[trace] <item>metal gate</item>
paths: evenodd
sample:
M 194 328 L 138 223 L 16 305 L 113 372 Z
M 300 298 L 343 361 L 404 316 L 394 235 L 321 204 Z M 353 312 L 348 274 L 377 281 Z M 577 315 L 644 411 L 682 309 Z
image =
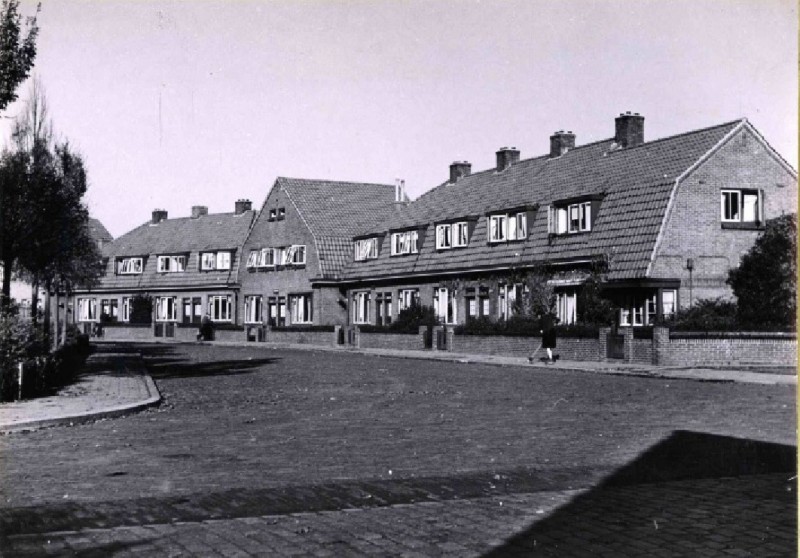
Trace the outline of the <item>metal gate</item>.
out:
M 614 359 L 624 359 L 624 335 L 618 333 L 612 330 L 608 335 L 607 342 L 607 357 Z

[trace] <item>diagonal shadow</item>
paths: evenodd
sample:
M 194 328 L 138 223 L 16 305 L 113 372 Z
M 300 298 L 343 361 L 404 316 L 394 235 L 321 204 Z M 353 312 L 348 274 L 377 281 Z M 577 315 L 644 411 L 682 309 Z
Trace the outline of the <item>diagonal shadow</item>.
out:
M 165 379 L 210 376 L 224 376 L 253 373 L 261 367 L 271 364 L 280 360 L 279 358 L 271 358 L 236 360 L 207 361 L 203 362 L 188 362 L 182 359 L 170 358 L 147 358 L 145 362 L 151 376 L 155 379 Z
M 104 558 L 121 553 L 132 552 L 136 553 L 140 551 L 136 548 L 153 543 L 156 539 L 152 537 L 146 539 L 126 542 L 118 541 L 94 545 L 68 551 L 64 550 L 62 554 L 80 558 Z M 43 555 L 43 542 L 41 538 L 9 541 L 5 539 L 1 541 L 4 556 L 19 558 L 37 558 Z M 52 551 L 46 551 L 47 554 L 52 554 Z M 46 543 L 50 545 L 50 539 Z
M 685 431 L 676 431 L 670 437 L 651 448 L 634 461 L 614 472 L 596 487 L 576 497 L 569 503 L 485 555 L 489 557 L 530 556 L 660 555 L 665 549 L 676 556 L 696 556 L 728 551 L 736 555 L 794 555 L 796 549 L 797 497 L 792 478 L 796 471 L 796 448 L 792 446 Z

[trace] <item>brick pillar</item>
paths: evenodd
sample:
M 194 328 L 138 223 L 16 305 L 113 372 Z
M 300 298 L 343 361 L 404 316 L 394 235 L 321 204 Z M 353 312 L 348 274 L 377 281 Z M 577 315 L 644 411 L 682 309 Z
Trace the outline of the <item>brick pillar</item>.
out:
M 418 332 L 419 338 L 419 350 L 424 350 L 425 348 L 425 337 L 427 333 L 428 329 L 428 326 L 419 326 Z
M 432 350 L 439 350 L 437 341 L 438 341 L 439 332 L 443 332 L 443 326 L 433 326 L 432 331 Z
M 450 352 L 454 351 L 454 341 L 455 335 L 453 326 L 449 328 L 446 328 L 446 350 Z
M 334 328 L 333 345 L 334 347 L 338 346 L 341 333 L 342 329 L 342 325 L 335 325 Z
M 622 327 L 618 329 L 624 335 L 624 361 L 628 363 L 633 362 L 633 346 L 634 340 L 632 327 Z
M 599 349 L 598 360 L 601 362 L 608 362 L 608 337 L 611 332 L 611 327 L 600 327 L 599 330 Z
M 653 327 L 653 364 L 658 365 L 664 364 L 665 360 L 665 356 L 663 353 L 667 349 L 669 342 L 669 328 L 658 326 Z
M 354 347 L 356 348 L 360 348 L 360 330 L 359 326 L 354 326 Z

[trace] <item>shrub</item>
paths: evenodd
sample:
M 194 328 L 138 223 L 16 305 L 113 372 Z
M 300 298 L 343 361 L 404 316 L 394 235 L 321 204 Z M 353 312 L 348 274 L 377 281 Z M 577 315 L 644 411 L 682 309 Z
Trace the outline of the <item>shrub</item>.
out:
M 458 335 L 466 335 L 530 337 L 540 336 L 543 327 L 542 320 L 524 316 L 512 316 L 509 320 L 505 321 L 482 317 L 470 320 L 466 324 L 457 326 L 454 331 Z M 577 338 L 596 338 L 600 335 L 598 326 L 591 324 L 573 324 L 569 325 L 556 325 L 555 327 L 557 337 Z
M 368 325 L 359 325 L 359 329 L 366 333 L 398 333 L 405 334 L 418 333 L 421 326 L 431 326 L 438 325 L 439 321 L 435 314 L 434 310 L 431 306 L 414 305 L 401 311 L 398 315 L 396 320 L 390 324 L 385 326 Z
M 672 319 L 663 324 L 676 331 L 730 331 L 739 329 L 739 324 L 736 317 L 737 308 L 735 303 L 718 298 L 700 300 L 690 308 L 682 310 Z
M 145 294 L 138 294 L 130 299 L 130 315 L 129 319 L 130 323 L 139 324 L 149 324 L 152 320 L 153 302 L 152 298 L 149 294 L 143 293 Z
M 335 326 L 331 325 L 291 325 L 287 326 L 273 326 L 270 330 L 277 332 L 332 332 L 335 330 Z

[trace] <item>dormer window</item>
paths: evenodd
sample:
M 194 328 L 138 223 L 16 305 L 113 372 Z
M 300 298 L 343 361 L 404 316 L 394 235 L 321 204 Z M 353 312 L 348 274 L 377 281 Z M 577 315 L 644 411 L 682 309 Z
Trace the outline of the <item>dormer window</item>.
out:
M 501 242 L 523 240 L 527 238 L 527 212 L 517 212 L 519 213 L 489 215 L 489 242 L 496 243 Z
M 360 239 L 355 242 L 354 255 L 356 261 L 364 261 L 370 259 L 376 259 L 378 256 L 378 237 L 371 237 L 373 238 Z
M 164 273 L 185 272 L 185 267 L 186 257 L 183 255 L 172 255 L 170 256 L 158 256 L 157 267 L 159 273 Z
M 549 225 L 548 229 L 551 234 L 571 234 L 585 232 L 590 232 L 592 225 L 593 201 L 585 201 L 583 202 L 551 206 L 549 214 Z
M 415 231 L 408 231 L 392 233 L 391 238 L 391 256 L 405 254 L 418 253 L 418 240 L 419 236 L 418 231 L 414 230 Z
M 231 251 L 219 251 L 217 252 L 204 252 L 200 254 L 200 269 L 204 271 L 217 270 L 231 270 Z
M 128 257 L 119 259 L 117 263 L 117 273 L 125 275 L 130 274 L 141 274 L 143 270 L 143 258 L 139 257 Z
M 448 249 L 456 247 L 465 247 L 468 243 L 468 223 L 465 221 L 460 222 L 436 225 L 436 249 Z

